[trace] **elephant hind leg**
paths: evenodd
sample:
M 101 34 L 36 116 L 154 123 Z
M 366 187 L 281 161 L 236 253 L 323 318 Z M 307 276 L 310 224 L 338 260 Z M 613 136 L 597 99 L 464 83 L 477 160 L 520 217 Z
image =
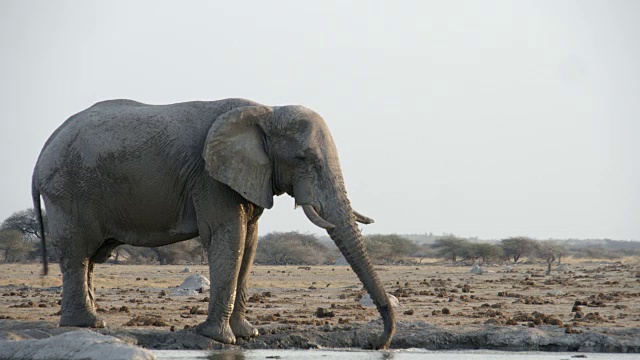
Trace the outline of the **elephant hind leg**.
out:
M 92 239 L 100 239 L 99 232 L 76 225 L 92 223 L 84 219 L 71 218 L 57 207 L 47 204 L 48 213 L 50 222 L 50 235 L 53 241 L 58 244 L 60 253 L 60 266 L 62 274 L 63 286 L 60 326 L 95 327 L 104 327 L 106 323 L 97 317 L 94 305 L 93 282 L 93 263 L 90 258 L 94 251 L 88 249 Z
M 95 298 L 93 290 L 93 264 L 88 257 L 80 259 L 72 259 L 68 258 L 61 258 L 61 267 L 63 278 L 63 288 L 60 326 L 93 327 L 105 327 L 105 322 L 97 317 L 95 310 Z

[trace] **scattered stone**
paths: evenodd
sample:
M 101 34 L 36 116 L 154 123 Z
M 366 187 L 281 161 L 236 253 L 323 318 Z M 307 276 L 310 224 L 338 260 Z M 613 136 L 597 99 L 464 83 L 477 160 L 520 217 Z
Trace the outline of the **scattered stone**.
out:
M 182 273 L 191 273 L 191 269 L 189 267 L 185 267 L 181 272 Z
M 557 296 L 555 297 L 565 296 L 566 294 L 566 293 L 559 290 L 554 289 L 554 290 L 549 291 L 547 294 L 550 296 Z
M 161 316 L 157 315 L 137 315 L 127 322 L 124 326 L 168 326 L 168 324 L 163 320 Z
M 561 265 L 556 266 L 555 270 L 558 271 L 570 271 L 571 269 L 569 265 L 565 264 L 561 264 Z
M 33 301 L 29 300 L 29 301 L 20 304 L 8 306 L 11 308 L 27 308 L 36 307 L 36 305 Z
M 366 295 L 363 295 L 360 301 L 360 304 L 364 306 L 370 307 L 374 307 L 375 305 L 373 301 L 368 293 L 364 294 Z M 394 295 L 387 293 L 387 295 L 389 299 L 390 305 L 394 308 L 399 306 L 399 301 Z
M 603 322 L 607 321 L 597 312 L 593 312 L 595 313 L 589 313 L 584 316 L 581 320 L 581 321 L 590 322 Z
M 470 273 L 479 274 L 485 273 L 484 272 L 484 271 L 480 266 L 476 265 L 475 265 L 471 268 Z
M 202 275 L 198 274 L 192 274 L 187 277 L 179 287 L 171 290 L 171 295 L 176 296 L 195 296 L 204 291 L 208 291 L 210 288 L 210 283 L 208 279 Z
M 325 309 L 321 307 L 318 307 L 315 313 L 315 315 L 319 318 L 333 318 L 335 315 L 336 314 L 332 311 L 328 311 Z

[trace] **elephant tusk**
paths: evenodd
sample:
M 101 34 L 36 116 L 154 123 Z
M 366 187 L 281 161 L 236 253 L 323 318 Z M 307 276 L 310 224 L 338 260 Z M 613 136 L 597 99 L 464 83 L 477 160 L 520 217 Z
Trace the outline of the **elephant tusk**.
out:
M 335 226 L 322 218 L 316 211 L 312 205 L 301 205 L 305 214 L 310 221 L 317 226 L 326 230 L 331 230 L 335 228 Z
M 373 219 L 363 215 L 358 212 L 354 210 L 353 213 L 356 217 L 356 221 L 361 223 L 364 224 L 370 224 L 374 223 L 374 221 Z

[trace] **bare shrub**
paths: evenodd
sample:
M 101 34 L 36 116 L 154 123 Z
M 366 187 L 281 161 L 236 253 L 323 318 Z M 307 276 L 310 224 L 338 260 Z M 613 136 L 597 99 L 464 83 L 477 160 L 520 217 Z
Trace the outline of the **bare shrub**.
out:
M 336 256 L 313 235 L 296 232 L 273 232 L 263 236 L 259 239 L 255 262 L 259 264 L 278 265 L 316 265 L 335 262 Z

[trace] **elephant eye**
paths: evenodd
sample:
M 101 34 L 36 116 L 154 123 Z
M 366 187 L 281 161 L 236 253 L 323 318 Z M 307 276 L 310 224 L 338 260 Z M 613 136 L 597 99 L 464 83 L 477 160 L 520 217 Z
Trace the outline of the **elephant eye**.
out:
M 306 156 L 302 155 L 298 155 L 293 158 L 297 161 L 304 162 L 307 160 Z

